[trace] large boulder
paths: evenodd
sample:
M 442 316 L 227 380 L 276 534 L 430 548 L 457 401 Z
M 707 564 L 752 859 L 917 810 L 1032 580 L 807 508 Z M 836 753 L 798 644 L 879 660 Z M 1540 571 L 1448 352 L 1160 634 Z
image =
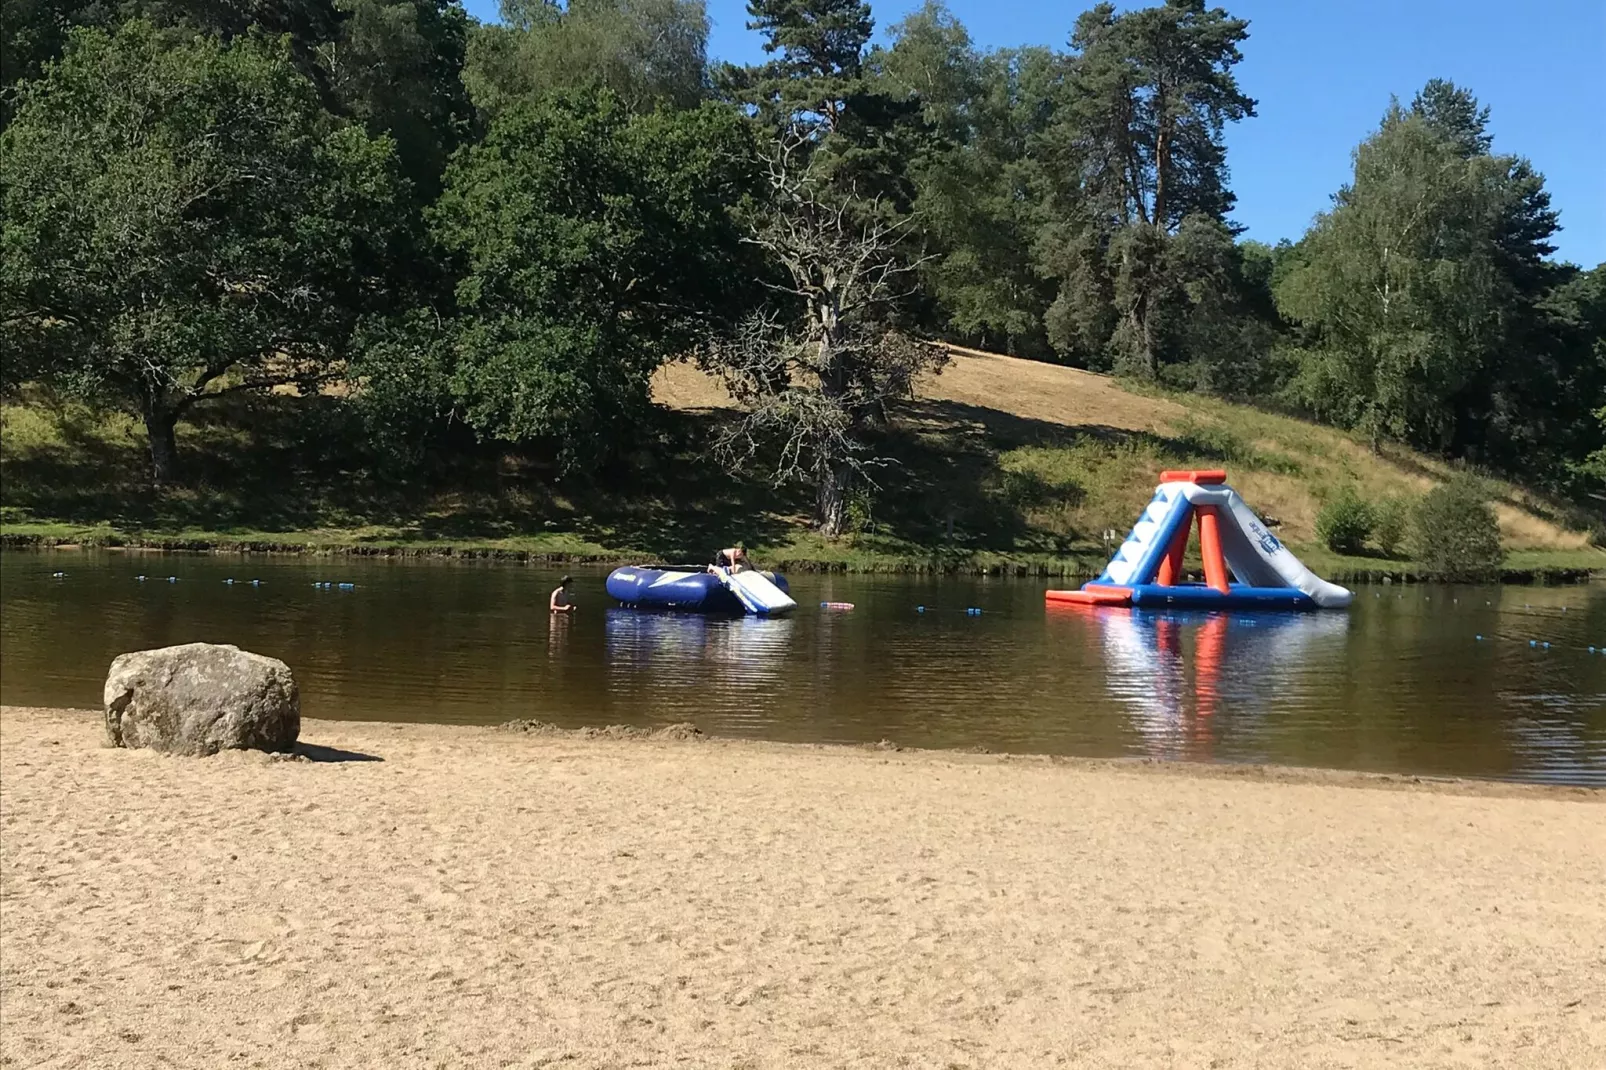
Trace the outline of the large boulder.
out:
M 121 747 L 145 747 L 177 754 L 210 755 L 224 749 L 292 750 L 300 728 L 299 693 L 290 671 L 283 661 L 244 651 L 232 645 L 195 643 L 119 655 L 113 662 L 104 689 L 105 723 L 110 744 Z

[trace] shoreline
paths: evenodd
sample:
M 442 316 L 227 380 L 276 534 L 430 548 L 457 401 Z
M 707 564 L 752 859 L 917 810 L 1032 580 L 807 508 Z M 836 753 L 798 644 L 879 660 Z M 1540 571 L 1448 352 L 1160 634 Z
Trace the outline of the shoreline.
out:
M 704 739 L 671 725 L 657 730 L 552 730 L 305 720 L 299 756 L 236 752 L 198 760 L 104 747 L 99 712 L 0 707 L 0 848 L 2 1057 L 15 1065 L 132 1068 L 152 1065 L 373 1066 L 814 1066 L 1364 1067 L 1494 1065 L 1546 1069 L 1590 1065 L 1606 1047 L 1606 1001 L 1597 979 L 1606 933 L 1604 790 L 1286 770 Z
M 579 551 L 501 546 L 473 541 L 465 543 L 330 542 L 167 536 L 147 538 L 117 534 L 62 537 L 6 530 L 0 525 L 0 550 L 61 551 L 87 550 L 167 554 L 288 556 L 484 560 L 526 564 L 583 565 L 606 568 L 637 564 L 656 555 L 626 551 Z M 929 557 L 865 553 L 850 559 L 796 558 L 774 555 L 773 566 L 777 571 L 800 574 L 1005 576 L 1086 581 L 1101 574 L 1105 558 L 1020 559 L 989 552 L 955 554 L 936 551 Z M 1505 586 L 1546 586 L 1586 584 L 1606 578 L 1606 554 L 1601 564 L 1541 564 L 1503 569 L 1497 582 Z M 1318 556 L 1316 570 L 1332 582 L 1343 584 L 1418 584 L 1446 582 L 1441 575 L 1416 569 L 1348 566 L 1321 568 Z M 1578 560 L 1579 551 L 1527 551 L 1524 556 Z M 1307 549 L 1302 557 L 1317 556 Z
M 1341 768 L 1128 756 L 1101 757 L 993 750 L 976 747 L 943 748 L 908 746 L 886 739 L 873 743 L 805 742 L 760 739 L 707 733 L 687 721 L 646 726 L 621 724 L 569 728 L 537 720 L 512 720 L 496 724 L 303 718 L 298 747 L 305 743 L 309 756 L 296 752 L 269 756 L 273 761 L 320 760 L 315 754 L 325 748 L 318 737 L 374 736 L 382 738 L 408 733 L 435 734 L 470 742 L 489 742 L 510 737 L 555 743 L 603 746 L 678 746 L 779 754 L 800 753 L 881 758 L 895 754 L 900 762 L 1063 769 L 1069 771 L 1265 784 L 1414 792 L 1484 798 L 1523 798 L 1586 801 L 1606 804 L 1606 787 L 1447 775 L 1380 772 Z M 103 712 L 95 709 L 0 705 L 0 718 L 35 717 L 100 727 Z

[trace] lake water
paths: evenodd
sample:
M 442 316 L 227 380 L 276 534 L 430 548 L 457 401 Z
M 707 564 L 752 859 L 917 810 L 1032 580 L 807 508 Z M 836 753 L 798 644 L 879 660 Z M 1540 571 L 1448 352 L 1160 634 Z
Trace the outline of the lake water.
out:
M 692 722 L 710 734 L 806 742 L 864 743 L 1097 756 L 1143 756 L 1606 785 L 1606 656 L 1586 648 L 1606 648 L 1606 585 L 1544 588 L 1378 586 L 1362 588 L 1350 613 L 1225 615 L 1044 607 L 1042 580 L 831 576 L 792 576 L 799 611 L 787 620 L 713 619 L 618 609 L 603 591 L 603 571 L 575 572 L 578 613 L 553 621 L 544 607 L 557 570 L 501 563 L 13 551 L 0 553 L 0 702 L 95 708 L 110 659 L 123 651 L 193 641 L 226 642 L 286 660 L 299 680 L 306 717 L 490 724 L 528 717 L 568 726 Z M 826 600 L 856 603 L 849 613 L 818 608 Z M 323 580 L 356 584 L 352 589 L 314 587 Z

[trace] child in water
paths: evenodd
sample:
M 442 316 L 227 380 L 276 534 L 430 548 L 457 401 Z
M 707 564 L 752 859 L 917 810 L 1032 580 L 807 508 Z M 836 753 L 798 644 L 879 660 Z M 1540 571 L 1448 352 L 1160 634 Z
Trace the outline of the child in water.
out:
M 568 613 L 574 610 L 575 606 L 569 599 L 567 588 L 571 581 L 571 577 L 566 575 L 561 578 L 559 585 L 551 593 L 549 600 L 549 610 L 554 613 Z

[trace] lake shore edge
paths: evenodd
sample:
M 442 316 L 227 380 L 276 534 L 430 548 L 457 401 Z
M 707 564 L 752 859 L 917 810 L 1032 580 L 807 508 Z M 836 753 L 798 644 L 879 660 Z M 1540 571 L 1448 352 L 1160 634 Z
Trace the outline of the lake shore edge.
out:
M 1141 756 L 1104 757 L 990 750 L 986 748 L 931 748 L 907 746 L 887 738 L 875 743 L 817 743 L 770 740 L 708 733 L 688 722 L 641 725 L 619 724 L 571 727 L 533 719 L 516 719 L 494 724 L 480 724 L 303 718 L 297 752 L 271 756 L 273 760 L 317 760 L 334 739 L 344 746 L 355 740 L 380 741 L 409 736 L 451 738 L 456 742 L 493 746 L 509 737 L 603 747 L 702 747 L 735 752 L 838 755 L 875 762 L 895 754 L 899 761 L 1024 768 L 1050 767 L 1090 773 L 1116 773 L 1170 778 L 1418 792 L 1489 798 L 1539 798 L 1578 799 L 1606 803 L 1606 787 L 1454 776 L 1261 763 L 1206 762 Z M 11 718 L 35 718 L 101 726 L 103 713 L 94 709 L 0 705 L 0 724 Z
M 65 535 L 16 530 L 15 525 L 0 525 L 0 550 L 74 551 L 89 550 L 186 554 L 482 560 L 560 566 L 620 567 L 657 559 L 655 555 L 624 550 L 582 551 L 501 545 L 482 541 L 412 543 L 380 541 L 369 543 L 348 540 L 231 538 L 220 534 L 142 537 L 92 529 Z M 776 554 L 766 559 L 766 567 L 793 574 L 1004 576 L 1087 581 L 1101 574 L 1105 557 L 1047 558 L 1037 554 L 1014 557 L 989 552 L 957 553 L 934 549 L 930 556 L 860 552 L 841 558 Z M 1606 580 L 1606 551 L 1524 551 L 1521 558 L 1535 563 L 1503 568 L 1498 582 L 1518 586 L 1559 586 Z M 1409 584 L 1445 582 L 1445 576 L 1417 568 L 1375 567 L 1323 560 L 1326 554 L 1307 550 L 1296 552 L 1329 581 L 1342 584 L 1401 583 Z
M 1285 770 L 704 739 L 680 729 L 561 730 L 306 720 L 300 757 L 236 751 L 201 760 L 105 747 L 99 712 L 0 706 L 0 880 L 4 1058 L 17 1065 L 128 1067 L 168 1064 L 354 1067 L 378 1065 L 824 1067 L 1054 1065 L 1165 1067 L 1586 1066 L 1606 1041 L 1606 1005 L 1596 980 L 1606 927 L 1602 791 Z

